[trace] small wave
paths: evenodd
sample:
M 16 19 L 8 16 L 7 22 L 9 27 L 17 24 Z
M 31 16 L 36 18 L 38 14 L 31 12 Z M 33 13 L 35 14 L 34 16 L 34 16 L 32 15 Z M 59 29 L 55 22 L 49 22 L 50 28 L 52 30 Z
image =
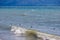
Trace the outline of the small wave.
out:
M 26 29 L 24 28 L 22 28 L 18 26 L 11 26 L 11 30 L 13 33 L 18 35 L 19 34 L 25 34 Z

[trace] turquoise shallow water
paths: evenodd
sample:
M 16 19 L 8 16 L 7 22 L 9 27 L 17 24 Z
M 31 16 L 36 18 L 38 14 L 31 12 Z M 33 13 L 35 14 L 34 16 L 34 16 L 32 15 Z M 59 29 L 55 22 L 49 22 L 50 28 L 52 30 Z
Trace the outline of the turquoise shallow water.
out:
M 16 36 L 10 33 L 9 29 L 10 30 L 10 26 L 9 26 L 11 23 L 13 25 L 23 24 L 19 26 L 23 26 L 24 28 L 29 28 L 30 29 L 32 25 L 32 29 L 34 29 L 42 32 L 41 32 L 50 33 L 50 34 L 60 35 L 60 9 L 55 8 L 55 9 L 52 9 L 53 8 L 49 9 L 49 8 L 43 9 L 42 7 L 41 9 L 18 9 L 18 8 L 13 8 L 13 9 L 12 8 L 10 9 L 10 8 L 0 8 L 0 33 L 2 33 L 2 34 L 0 34 L 1 39 L 3 39 L 4 40 L 4 38 L 3 35 L 5 35 L 6 36 L 5 33 L 7 34 L 8 33 L 8 34 L 6 38 L 10 37 L 10 39 L 7 39 L 7 40 L 10 40 L 11 39 L 11 40 L 15 40 L 15 39 L 13 39 L 14 36 Z M 18 40 L 20 40 L 18 36 L 16 40 L 18 39 Z M 5 32 L 4 34 L 3 32 Z M 3 30 L 6 30 L 6 31 Z M 8 31 L 6 32 L 6 31 Z M 2 36 L 2 37 L 1 37 Z M 12 39 L 11 38 L 12 38 Z

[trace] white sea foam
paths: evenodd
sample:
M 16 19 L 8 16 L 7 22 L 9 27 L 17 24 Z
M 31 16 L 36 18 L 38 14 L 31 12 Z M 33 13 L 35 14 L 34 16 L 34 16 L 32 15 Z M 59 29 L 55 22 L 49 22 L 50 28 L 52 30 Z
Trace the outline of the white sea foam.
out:
M 14 34 L 24 34 L 26 30 L 26 29 L 19 27 L 15 26 L 13 26 L 12 25 L 11 30 Z

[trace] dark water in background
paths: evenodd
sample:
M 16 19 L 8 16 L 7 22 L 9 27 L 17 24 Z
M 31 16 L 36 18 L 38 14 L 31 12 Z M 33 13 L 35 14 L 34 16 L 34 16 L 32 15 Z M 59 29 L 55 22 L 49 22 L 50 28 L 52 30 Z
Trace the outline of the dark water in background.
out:
M 47 9 L 43 9 L 42 7 L 41 9 L 17 9 L 18 8 L 10 9 L 10 8 L 0 8 L 0 37 L 1 37 L 1 39 L 3 39 L 3 40 L 6 39 L 6 40 L 10 40 L 11 39 L 11 40 L 20 40 L 20 38 L 19 37 L 16 37 L 16 39 L 13 39 L 13 37 L 15 37 L 15 35 L 11 34 L 11 32 L 9 31 L 10 30 L 10 26 L 9 26 L 11 23 L 12 25 L 18 25 L 18 24 L 22 24 L 23 27 L 25 28 L 30 28 L 32 26 L 32 29 L 38 30 L 42 32 L 46 32 L 46 33 L 55 34 L 55 35 L 60 35 L 60 9 L 55 8 L 55 9 L 49 9 L 47 8 Z M 4 31 L 4 30 L 6 30 Z M 9 39 L 9 38 L 11 38 Z M 6 34 L 6 35 L 5 35 Z M 5 36 L 4 35 L 5 35 Z M 6 36 L 6 37 L 5 36 Z M 22 40 L 23 40 L 23 39 Z
M 47 6 L 51 5 L 60 6 L 60 0 L 0 0 L 0 6 L 39 6 L 44 5 L 42 6 Z

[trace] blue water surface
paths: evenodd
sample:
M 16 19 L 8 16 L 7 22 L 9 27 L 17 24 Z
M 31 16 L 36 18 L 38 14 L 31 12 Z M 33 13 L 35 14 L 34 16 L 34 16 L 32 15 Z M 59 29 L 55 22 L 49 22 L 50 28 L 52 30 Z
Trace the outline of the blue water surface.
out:
M 37 30 L 48 33 L 53 34 L 60 35 L 59 32 L 60 34 L 60 9 L 54 8 L 48 9 L 50 8 L 42 9 L 44 8 L 38 9 L 25 9 L 11 8 L 0 8 L 0 24 L 3 25 L 10 25 L 10 24 L 14 25 L 18 25 L 18 23 L 21 27 L 21 23 L 23 27 L 26 28 L 31 28 L 31 25 L 33 29 Z
M 55 6 L 51 7 L 44 7 L 38 6 L 40 7 L 3 7 L 1 8 L 0 6 L 0 40 L 25 40 L 25 37 L 23 37 L 17 36 L 10 31 L 11 30 L 11 26 L 9 25 L 13 25 L 22 26 L 23 28 L 30 29 L 32 29 L 46 33 L 57 35 L 59 35 L 60 37 L 60 7 L 59 6 L 53 7 Z M 32 27 L 33 28 L 31 28 L 31 27 Z

